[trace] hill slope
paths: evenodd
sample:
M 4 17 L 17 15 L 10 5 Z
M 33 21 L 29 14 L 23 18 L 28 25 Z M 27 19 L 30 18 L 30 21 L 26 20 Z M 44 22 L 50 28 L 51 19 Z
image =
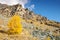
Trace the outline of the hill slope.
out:
M 19 4 L 11 6 L 6 5 L 4 4 L 0 4 L 0 40 L 60 40 L 60 23 L 58 22 L 52 21 L 47 19 L 47 18 L 40 15 L 35 14 L 31 11 L 30 11 L 26 8 L 21 8 L 23 7 Z M 9 19 L 13 16 L 15 15 L 19 15 L 22 19 L 23 30 L 21 34 L 13 35 L 9 35 L 4 32 L 4 30 L 7 30 L 7 27 L 6 26 Z M 3 31 L 2 32 L 2 30 L 3 30 Z M 4 34 L 4 35 L 3 36 L 3 34 Z

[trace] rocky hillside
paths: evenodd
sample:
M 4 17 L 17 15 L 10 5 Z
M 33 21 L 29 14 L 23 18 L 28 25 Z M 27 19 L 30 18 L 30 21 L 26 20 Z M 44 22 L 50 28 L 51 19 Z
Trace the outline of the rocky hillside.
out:
M 0 4 L 0 40 L 60 40 L 60 22 L 53 21 L 46 18 L 46 17 L 43 17 L 44 16 L 38 15 L 33 12 L 33 11 L 30 11 L 27 8 L 22 8 L 22 6 L 20 4 L 14 5 L 13 6 L 9 6 L 5 4 Z M 13 16 L 15 15 L 19 15 L 23 19 L 21 23 L 22 23 L 23 26 L 23 30 L 21 34 L 17 34 L 17 35 L 9 35 L 8 34 L 4 32 L 4 30 L 7 30 L 6 24 L 7 25 L 8 20 Z M 3 30 L 3 31 L 2 31 Z M 4 34 L 4 35 L 3 35 Z

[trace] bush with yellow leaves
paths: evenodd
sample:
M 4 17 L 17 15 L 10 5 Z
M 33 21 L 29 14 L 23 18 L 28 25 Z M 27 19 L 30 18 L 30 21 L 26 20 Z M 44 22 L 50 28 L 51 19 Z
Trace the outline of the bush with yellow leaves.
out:
M 9 27 L 8 33 L 11 34 L 18 34 L 22 32 L 22 27 L 21 20 L 20 16 L 16 15 L 14 15 L 8 22 L 8 29 Z
M 49 36 L 45 39 L 47 40 L 51 40 L 51 38 Z

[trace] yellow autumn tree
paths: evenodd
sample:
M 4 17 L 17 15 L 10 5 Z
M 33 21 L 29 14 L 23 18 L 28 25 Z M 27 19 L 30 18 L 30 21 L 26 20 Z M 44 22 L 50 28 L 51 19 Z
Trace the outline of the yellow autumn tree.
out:
M 13 34 L 18 34 L 22 32 L 22 27 L 21 20 L 20 16 L 16 15 L 15 15 L 12 17 L 11 18 L 8 22 L 8 29 L 9 27 L 8 33 Z

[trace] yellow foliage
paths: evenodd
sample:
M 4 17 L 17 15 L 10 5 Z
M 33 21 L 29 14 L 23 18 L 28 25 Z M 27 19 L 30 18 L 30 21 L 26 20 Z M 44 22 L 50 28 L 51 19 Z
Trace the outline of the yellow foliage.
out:
M 51 40 L 51 38 L 49 36 L 45 39 L 47 40 Z
M 20 16 L 16 15 L 14 15 L 8 22 L 8 29 L 9 27 L 8 33 L 14 34 L 18 33 L 17 34 L 22 32 L 22 27 L 21 20 Z

